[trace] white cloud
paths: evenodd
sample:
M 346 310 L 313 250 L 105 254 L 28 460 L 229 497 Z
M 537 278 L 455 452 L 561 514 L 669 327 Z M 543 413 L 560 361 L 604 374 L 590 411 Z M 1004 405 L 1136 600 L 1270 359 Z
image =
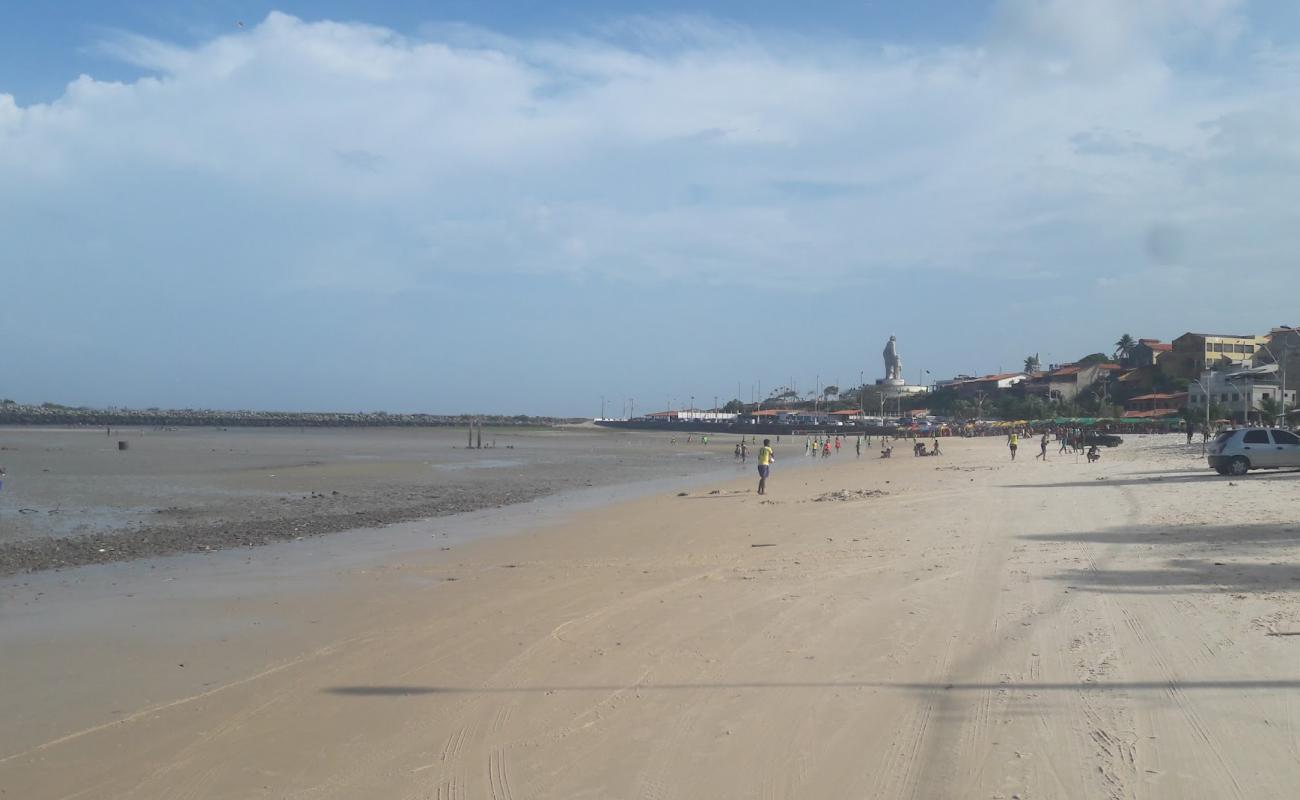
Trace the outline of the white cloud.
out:
M 1297 242 L 1297 117 L 1281 99 L 1294 90 L 1296 54 L 1271 43 L 1255 52 L 1237 3 L 1224 0 L 1089 3 L 1011 0 L 1001 5 L 989 40 L 929 49 L 787 38 L 696 20 L 629 20 L 583 37 L 524 39 L 463 27 L 433 27 L 412 38 L 369 25 L 303 21 L 277 13 L 247 30 L 186 48 L 123 33 L 101 48 L 154 74 L 127 85 L 80 77 L 54 103 L 22 107 L 0 94 L 0 229 L 12 250 L 93 268 L 202 276 L 254 273 L 269 285 L 339 288 L 423 286 L 443 273 L 598 275 L 628 280 L 791 286 L 814 280 L 852 283 L 911 269 L 1067 280 L 1077 269 L 1112 274 L 1177 267 L 1194 276 L 1233 267 L 1282 275 Z

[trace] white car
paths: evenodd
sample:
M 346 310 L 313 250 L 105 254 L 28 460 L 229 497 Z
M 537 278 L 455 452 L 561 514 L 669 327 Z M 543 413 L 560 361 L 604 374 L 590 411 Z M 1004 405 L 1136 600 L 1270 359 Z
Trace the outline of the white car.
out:
M 1242 428 L 1219 433 L 1208 446 L 1207 459 L 1209 466 L 1222 475 L 1245 475 L 1250 469 L 1273 468 L 1300 468 L 1300 437 L 1290 431 L 1274 428 Z

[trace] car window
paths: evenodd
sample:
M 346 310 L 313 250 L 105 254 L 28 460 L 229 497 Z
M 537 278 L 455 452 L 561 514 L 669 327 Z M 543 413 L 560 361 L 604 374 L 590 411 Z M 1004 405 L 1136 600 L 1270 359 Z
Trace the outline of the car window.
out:
M 1274 430 L 1272 433 L 1275 443 L 1287 445 L 1300 445 L 1300 438 L 1290 432 L 1278 430 Z
M 1233 437 L 1233 432 L 1222 432 L 1217 434 L 1216 434 L 1213 440 L 1215 443 L 1224 444 Z
M 1246 433 L 1243 440 L 1244 444 L 1266 444 L 1270 443 L 1267 431 L 1261 430 L 1253 430 Z

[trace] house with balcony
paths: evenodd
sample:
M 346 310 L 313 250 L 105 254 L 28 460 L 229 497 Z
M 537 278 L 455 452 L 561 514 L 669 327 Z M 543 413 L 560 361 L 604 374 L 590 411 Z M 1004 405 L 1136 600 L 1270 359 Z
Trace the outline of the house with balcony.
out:
M 1142 419 L 1149 418 L 1154 419 L 1175 416 L 1187 405 L 1188 392 L 1174 392 L 1172 393 L 1150 393 L 1131 398 L 1125 402 L 1124 419 Z
M 1070 364 L 1058 365 L 1021 385 L 1027 396 L 1037 396 L 1048 400 L 1063 401 L 1072 401 L 1082 392 L 1095 384 L 1109 381 L 1111 377 L 1122 373 L 1122 368 L 1117 364 L 1106 362 L 1089 364 Z

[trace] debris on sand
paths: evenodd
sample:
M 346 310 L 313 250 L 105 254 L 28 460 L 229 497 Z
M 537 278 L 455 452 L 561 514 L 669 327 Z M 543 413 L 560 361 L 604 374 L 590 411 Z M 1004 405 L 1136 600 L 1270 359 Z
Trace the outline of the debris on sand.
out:
M 826 493 L 814 498 L 814 502 L 842 501 L 848 501 L 875 497 L 886 496 L 888 493 L 882 490 L 868 489 L 861 489 L 857 490 L 840 490 Z

